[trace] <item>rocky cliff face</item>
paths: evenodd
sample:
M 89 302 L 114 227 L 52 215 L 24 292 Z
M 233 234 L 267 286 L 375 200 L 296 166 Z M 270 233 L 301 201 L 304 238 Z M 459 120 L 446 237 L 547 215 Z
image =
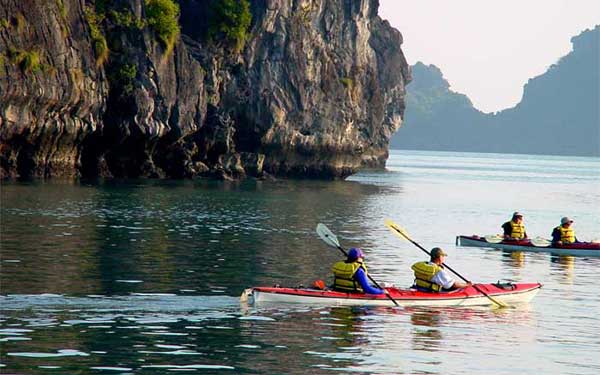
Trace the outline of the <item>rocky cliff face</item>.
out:
M 108 86 L 103 71 L 97 68 L 86 26 L 83 22 L 83 4 L 74 1 L 66 4 L 66 12 L 61 12 L 56 2 L 48 2 L 13 0 L 0 0 L 0 176 L 25 176 L 74 175 L 80 165 L 81 143 L 101 125 L 101 116 L 105 108 L 105 98 L 108 92 Z
M 94 1 L 72 0 L 41 1 L 0 0 L 0 176 L 5 177 L 48 177 L 55 176 L 176 177 L 212 176 L 226 178 L 264 175 L 330 178 L 345 177 L 364 166 L 382 166 L 387 157 L 389 138 L 400 125 L 404 109 L 404 86 L 410 79 L 410 72 L 400 48 L 402 41 L 400 34 L 377 16 L 377 0 L 258 0 L 250 2 L 251 22 L 242 44 L 233 45 L 210 30 L 214 1 L 180 0 L 179 31 L 170 45 L 149 18 L 149 0 Z

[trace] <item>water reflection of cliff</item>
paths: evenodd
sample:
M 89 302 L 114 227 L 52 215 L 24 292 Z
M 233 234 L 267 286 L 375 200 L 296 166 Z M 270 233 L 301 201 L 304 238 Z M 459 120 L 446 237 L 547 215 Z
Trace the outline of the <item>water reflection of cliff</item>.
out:
M 50 183 L 8 184 L 2 187 L 2 258 L 19 262 L 3 264 L 2 293 L 127 294 L 132 292 L 209 293 L 239 294 L 246 286 L 278 283 L 290 285 L 305 284 L 316 278 L 328 279 L 331 264 L 342 257 L 336 250 L 325 246 L 314 233 L 315 224 L 322 221 L 342 227 L 346 218 L 361 222 L 360 203 L 370 195 L 381 194 L 382 188 L 353 182 L 285 181 L 246 181 L 242 183 L 207 181 L 154 182 L 150 181 L 108 182 L 91 185 L 77 185 L 54 181 Z
M 0 199 L 0 228 L 1 238 L 0 247 L 2 266 L 0 274 L 1 294 L 56 293 L 87 293 L 98 290 L 99 281 L 89 275 L 94 273 L 97 267 L 95 260 L 95 221 L 93 217 L 84 214 L 87 205 L 96 199 L 96 192 L 65 182 L 55 181 L 51 183 L 38 182 L 30 183 L 2 183 Z
M 315 227 L 320 222 L 326 223 L 338 235 L 343 234 L 337 230 L 348 227 L 348 222 L 355 223 L 365 221 L 361 209 L 362 202 L 372 194 L 382 194 L 382 188 L 375 186 L 343 181 L 326 182 L 312 181 L 284 181 L 269 185 L 256 185 L 257 202 L 264 204 L 261 208 L 267 212 L 267 219 L 263 223 L 265 231 L 264 235 L 265 245 L 260 251 L 260 257 L 264 263 L 257 266 L 263 276 L 258 280 L 266 284 L 279 283 L 291 285 L 306 284 L 318 277 L 330 282 L 331 265 L 343 257 L 339 251 L 325 245 L 315 234 Z M 353 244 L 340 237 L 343 246 L 348 248 Z

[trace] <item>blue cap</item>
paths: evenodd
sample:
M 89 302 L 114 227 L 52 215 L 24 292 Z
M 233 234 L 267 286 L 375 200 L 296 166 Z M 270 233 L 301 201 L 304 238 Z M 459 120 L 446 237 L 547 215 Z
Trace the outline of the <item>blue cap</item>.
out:
M 348 259 L 350 259 L 352 260 L 360 258 L 364 258 L 364 254 L 360 248 L 351 248 L 348 253 Z

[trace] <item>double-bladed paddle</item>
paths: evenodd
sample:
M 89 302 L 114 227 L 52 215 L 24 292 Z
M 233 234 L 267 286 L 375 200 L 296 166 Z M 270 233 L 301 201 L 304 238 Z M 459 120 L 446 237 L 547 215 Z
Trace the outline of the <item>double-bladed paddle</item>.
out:
M 316 228 L 316 231 L 318 235 L 326 244 L 330 246 L 338 249 L 347 257 L 347 253 L 345 249 L 341 246 L 336 236 L 323 224 L 319 223 Z M 389 293 L 383 288 L 367 273 L 367 276 L 372 283 L 378 288 L 384 290 L 387 297 L 399 308 L 399 305 Z
M 428 251 L 416 242 L 409 237 L 405 230 L 391 220 L 386 218 L 385 225 L 391 229 L 393 233 L 407 240 L 412 243 L 427 254 L 430 255 L 430 252 Z M 504 303 L 493 298 L 482 290 L 475 284 L 471 284 L 474 288 L 500 307 L 510 307 Z M 443 266 L 452 272 L 466 282 L 470 282 L 457 272 L 443 262 Z

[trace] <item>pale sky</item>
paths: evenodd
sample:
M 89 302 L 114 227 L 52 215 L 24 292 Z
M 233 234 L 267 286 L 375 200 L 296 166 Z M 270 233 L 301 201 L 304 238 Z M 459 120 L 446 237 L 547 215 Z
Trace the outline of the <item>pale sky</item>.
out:
M 420 61 L 438 66 L 450 84 L 452 90 L 465 94 L 471 99 L 475 107 L 485 112 L 493 112 L 514 106 L 521 100 L 524 84 L 530 79 L 545 72 L 549 66 L 571 51 L 570 38 L 587 29 L 593 29 L 595 25 L 600 24 L 600 0 L 380 0 L 379 15 L 401 32 L 404 38 L 403 51 L 410 65 Z

